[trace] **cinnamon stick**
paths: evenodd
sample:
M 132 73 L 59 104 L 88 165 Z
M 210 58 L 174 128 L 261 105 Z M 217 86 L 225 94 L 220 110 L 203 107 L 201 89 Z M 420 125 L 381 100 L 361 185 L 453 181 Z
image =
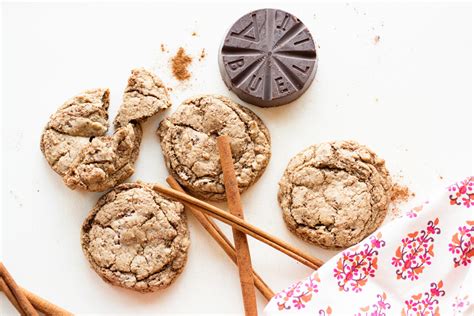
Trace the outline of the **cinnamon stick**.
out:
M 214 222 L 197 207 L 189 205 L 187 207 L 203 227 L 220 246 L 234 263 L 237 264 L 235 248 L 222 231 Z M 253 272 L 253 277 L 254 283 L 256 287 L 265 298 L 269 301 L 275 294 L 257 273 L 254 269 Z M 184 191 L 177 181 L 171 176 L 168 176 L 166 180 L 172 188 L 181 192 L 185 192 Z
M 257 315 L 257 308 L 250 252 L 246 235 L 237 229 L 232 228 L 240 280 L 245 312 L 246 315 Z M 236 177 L 231 150 L 229 137 L 224 135 L 217 138 L 217 145 L 220 157 L 221 166 L 223 173 L 227 202 L 230 213 L 244 220 L 243 209 L 240 198 L 240 194 Z
M 47 316 L 51 315 L 52 316 L 72 316 L 73 314 L 62 308 L 44 299 L 29 291 L 24 288 L 20 287 L 20 288 L 33 306 L 36 309 L 42 313 Z M 17 309 L 21 313 L 17 302 L 12 293 L 6 284 L 3 280 L 3 278 L 0 278 L 0 291 L 3 291 L 10 301 L 12 296 L 16 303 L 12 302 L 12 303 Z M 25 315 L 24 313 L 21 315 Z
M 0 291 L 4 292 L 5 295 L 11 303 L 16 309 L 19 313 L 20 315 L 24 316 L 25 314 L 22 310 L 20 306 L 19 307 L 18 302 L 9 288 L 1 276 L 0 279 Z
M 255 238 L 282 252 L 309 267 L 314 270 L 318 269 L 324 262 L 323 261 L 308 254 L 271 235 L 251 224 L 210 204 L 195 198 L 185 193 L 172 189 L 163 186 L 158 184 L 153 184 L 153 190 L 177 200 L 188 206 L 197 206 L 198 210 L 231 226 L 242 232 Z
M 46 315 L 63 316 L 72 316 L 73 314 L 62 308 L 46 300 L 27 290 L 23 288 L 22 289 L 22 290 L 27 298 L 36 309 Z
M 29 291 L 24 288 L 20 287 L 24 294 L 36 310 L 40 311 L 42 313 L 47 316 L 70 316 L 74 315 L 66 310 L 44 299 Z M 4 292 L 4 293 L 10 301 L 15 307 L 21 315 L 27 315 L 22 312 L 13 294 L 1 276 L 0 278 L 0 291 Z
M 18 286 L 13 278 L 8 271 L 4 265 L 0 261 L 0 277 L 2 277 L 5 283 L 12 293 L 18 303 L 21 310 L 25 315 L 30 316 L 38 316 L 37 312 L 26 297 L 23 292 Z

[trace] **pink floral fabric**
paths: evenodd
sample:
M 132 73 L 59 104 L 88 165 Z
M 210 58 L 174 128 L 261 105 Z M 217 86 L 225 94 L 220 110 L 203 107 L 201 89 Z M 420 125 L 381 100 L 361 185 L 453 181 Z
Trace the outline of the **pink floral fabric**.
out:
M 374 277 L 377 268 L 377 264 L 379 249 L 385 246 L 385 241 L 381 240 L 382 235 L 380 232 L 374 236 L 371 236 L 368 241 L 362 247 L 358 245 L 343 252 L 341 257 L 338 261 L 336 268 L 334 270 L 334 276 L 338 281 L 339 289 L 347 292 L 348 291 L 360 292 L 370 277 Z
M 472 304 L 474 292 L 473 284 L 472 259 L 474 255 L 474 177 L 469 177 L 445 189 L 441 189 L 432 199 L 408 211 L 403 215 L 387 223 L 360 243 L 339 253 L 304 280 L 297 282 L 274 296 L 265 309 L 266 315 L 283 313 L 321 315 L 380 315 L 418 315 L 422 316 L 435 315 L 474 315 L 474 308 Z

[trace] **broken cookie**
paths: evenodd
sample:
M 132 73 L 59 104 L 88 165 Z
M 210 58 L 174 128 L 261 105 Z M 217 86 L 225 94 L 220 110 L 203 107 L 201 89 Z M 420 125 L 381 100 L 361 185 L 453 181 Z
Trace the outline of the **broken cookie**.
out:
M 183 204 L 169 199 L 152 190 L 152 186 L 142 183 L 127 183 L 118 186 L 100 198 L 96 205 L 84 221 L 81 232 L 81 243 L 83 251 L 91 266 L 105 281 L 114 285 L 141 292 L 150 292 L 165 288 L 171 284 L 181 272 L 185 265 L 190 242 L 188 229 Z
M 162 82 L 153 73 L 141 68 L 133 70 L 128 82 L 121 107 L 115 120 L 115 133 L 111 136 L 106 136 L 108 124 L 109 89 L 103 89 L 87 90 L 67 101 L 51 117 L 41 137 L 41 149 L 49 164 L 63 179 L 67 186 L 73 189 L 79 188 L 89 191 L 104 191 L 111 188 L 120 183 L 132 175 L 134 171 L 134 164 L 138 156 L 142 133 L 140 123 L 171 105 L 167 91 Z
M 289 163 L 279 184 L 278 200 L 283 211 L 283 216 L 288 228 L 298 236 L 305 240 L 325 248 L 346 248 L 359 242 L 379 227 L 386 216 L 388 204 L 390 200 L 391 180 L 384 161 L 368 148 L 353 141 L 336 141 L 311 146 L 295 156 Z
M 42 135 L 40 146 L 43 153 L 53 170 L 62 176 L 67 172 L 72 163 L 79 154 L 82 148 L 88 145 L 91 138 L 105 135 L 108 128 L 108 119 L 109 95 L 110 93 L 108 89 L 94 89 L 92 90 L 87 90 L 68 100 L 52 115 Z
M 162 111 L 170 107 L 171 105 L 167 89 L 159 78 L 152 73 L 142 68 L 132 70 L 131 75 L 128 80 L 128 84 L 125 90 L 123 98 L 123 102 L 114 121 L 114 125 L 116 128 L 124 126 L 131 122 L 141 122 L 161 111 Z

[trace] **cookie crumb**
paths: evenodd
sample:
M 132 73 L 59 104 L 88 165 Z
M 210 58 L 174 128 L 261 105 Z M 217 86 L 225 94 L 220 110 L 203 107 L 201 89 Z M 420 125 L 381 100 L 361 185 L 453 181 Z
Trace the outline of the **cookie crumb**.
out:
M 402 216 L 403 211 L 399 206 L 399 204 L 406 202 L 411 198 L 415 197 L 415 193 L 411 192 L 408 187 L 395 183 L 392 187 L 391 192 L 389 210 L 389 216 L 390 220 L 397 218 Z
M 439 178 L 441 180 L 445 179 L 444 178 L 444 177 L 440 175 Z
M 398 184 L 394 184 L 391 190 L 391 194 L 390 201 L 393 203 L 400 203 L 408 201 L 409 197 L 414 197 L 415 195 L 414 193 L 410 191 L 408 187 Z
M 197 32 L 193 31 L 191 35 L 193 36 L 193 37 L 198 35 Z
M 205 50 L 204 47 L 201 51 L 200 58 L 199 56 L 199 61 L 202 61 L 206 56 L 207 55 Z
M 187 68 L 191 63 L 192 62 L 192 58 L 188 55 L 186 53 L 183 47 L 180 47 L 177 52 L 175 56 L 171 59 L 172 67 L 172 72 L 174 77 L 179 80 L 182 81 L 189 79 L 191 75 Z
M 376 35 L 373 40 L 375 46 L 376 45 L 378 44 L 380 40 L 380 36 L 378 35 Z
M 160 46 L 162 52 L 166 52 L 166 48 L 164 44 L 162 43 Z

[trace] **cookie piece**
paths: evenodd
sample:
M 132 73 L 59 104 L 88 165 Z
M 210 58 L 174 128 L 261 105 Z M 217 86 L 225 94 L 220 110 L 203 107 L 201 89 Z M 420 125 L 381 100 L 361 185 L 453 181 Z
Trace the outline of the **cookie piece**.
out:
M 84 147 L 71 165 L 63 178 L 67 186 L 72 189 L 80 188 L 84 190 L 95 192 L 104 191 L 114 186 L 128 178 L 134 173 L 134 164 L 138 156 L 142 133 L 139 125 L 130 124 L 116 130 L 113 136 L 106 136 L 94 138 L 88 145 Z
M 124 126 L 131 122 L 140 122 L 170 107 L 171 105 L 167 89 L 161 80 L 152 73 L 143 68 L 133 69 L 128 81 L 128 84 L 125 90 L 122 104 L 114 121 L 114 125 L 116 128 Z
M 283 211 L 283 217 L 289 229 L 304 240 L 318 245 L 325 248 L 346 248 L 359 242 L 379 227 L 384 219 L 387 212 L 387 208 L 390 198 L 391 180 L 384 161 L 368 148 L 353 141 L 336 141 L 311 146 L 295 156 L 289 163 L 279 184 L 278 200 Z
M 241 106 L 222 96 L 210 95 L 203 95 L 186 100 L 172 115 L 161 122 L 157 132 L 160 139 L 163 154 L 168 168 L 173 176 L 192 194 L 201 198 L 212 200 L 225 200 L 225 191 L 218 150 L 216 144 L 216 138 L 221 135 L 228 135 L 231 139 L 231 146 L 239 189 L 242 192 L 255 182 L 263 173 L 269 161 L 271 154 L 270 136 L 266 127 L 259 117 L 247 108 Z
M 87 90 L 68 100 L 52 115 L 41 137 L 40 147 L 49 164 L 55 172 L 62 176 L 66 173 L 75 159 L 83 148 L 88 145 L 90 138 L 105 135 L 108 128 L 108 119 L 109 95 L 110 93 L 108 89 L 94 89 Z
M 150 292 L 165 288 L 171 284 L 182 271 L 187 260 L 187 254 L 190 242 L 188 229 L 183 204 L 166 198 L 152 190 L 151 186 L 143 183 L 127 183 L 118 186 L 100 198 L 95 206 L 84 221 L 81 232 L 81 243 L 83 251 L 93 269 L 108 283 L 140 292 Z

